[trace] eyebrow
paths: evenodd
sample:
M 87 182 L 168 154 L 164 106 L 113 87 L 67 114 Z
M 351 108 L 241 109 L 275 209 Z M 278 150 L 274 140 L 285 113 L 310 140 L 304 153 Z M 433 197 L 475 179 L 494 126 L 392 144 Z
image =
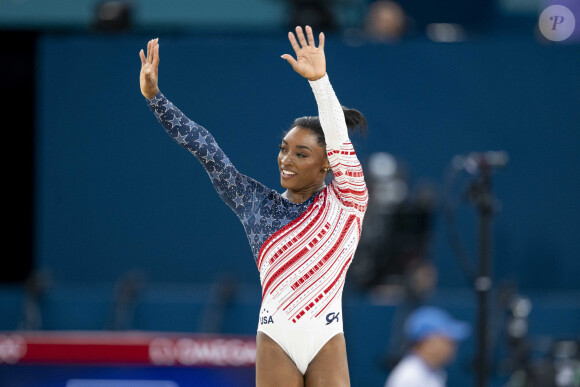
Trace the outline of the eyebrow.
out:
M 304 145 L 296 145 L 296 148 L 299 148 L 306 149 L 312 152 L 311 148 L 308 147 Z M 287 141 L 283 140 L 281 141 L 285 144 L 288 144 Z

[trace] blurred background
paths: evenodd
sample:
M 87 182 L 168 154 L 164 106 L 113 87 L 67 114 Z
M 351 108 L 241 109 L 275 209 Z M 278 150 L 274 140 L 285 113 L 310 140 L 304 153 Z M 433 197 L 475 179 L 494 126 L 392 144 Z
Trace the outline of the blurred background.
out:
M 317 114 L 310 87 L 279 56 L 291 52 L 286 32 L 299 23 L 326 32 L 327 72 L 342 104 L 362 110 L 369 122 L 369 135 L 353 139 L 371 194 L 359 249 L 349 272 L 343 298 L 344 324 L 352 386 L 381 386 L 407 346 L 400 334 L 405 316 L 418 305 L 437 304 L 474 327 L 472 336 L 460 345 L 457 358 L 448 368 L 448 386 L 580 386 L 580 289 L 579 197 L 580 193 L 580 5 L 579 1 L 510 0 L 434 1 L 300 0 L 192 1 L 0 0 L 0 69 L 3 76 L 1 99 L 5 144 L 6 248 L 0 272 L 0 386 L 65 386 L 93 386 L 71 382 L 83 368 L 70 359 L 58 364 L 50 355 L 31 361 L 32 337 L 79 333 L 123 339 L 133 334 L 238 337 L 249 342 L 255 337 L 261 294 L 259 278 L 243 229 L 232 211 L 221 202 L 199 162 L 166 136 L 139 91 L 140 51 L 151 38 L 160 37 L 160 90 L 187 115 L 210 130 L 238 170 L 278 190 L 277 146 L 284 130 L 299 116 Z M 94 362 L 82 371 L 95 379 L 113 373 L 117 379 L 172 379 L 176 385 L 253 385 L 253 368 L 245 366 L 243 375 L 219 382 L 182 366 L 159 377 L 115 365 L 105 369 Z

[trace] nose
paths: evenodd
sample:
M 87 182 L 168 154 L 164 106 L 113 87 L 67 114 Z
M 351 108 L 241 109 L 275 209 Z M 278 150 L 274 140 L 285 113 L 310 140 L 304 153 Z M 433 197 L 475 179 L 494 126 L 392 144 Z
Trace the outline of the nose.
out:
M 290 164 L 292 160 L 291 157 L 292 156 L 288 153 L 282 155 L 280 160 L 282 165 L 286 166 Z

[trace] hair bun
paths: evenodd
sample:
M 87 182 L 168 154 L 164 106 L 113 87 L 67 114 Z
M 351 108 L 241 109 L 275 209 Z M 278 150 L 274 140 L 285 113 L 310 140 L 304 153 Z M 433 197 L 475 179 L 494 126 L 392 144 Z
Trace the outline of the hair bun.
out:
M 345 118 L 346 125 L 349 130 L 358 132 L 362 134 L 366 133 L 368 125 L 366 118 L 361 112 L 355 109 L 351 109 L 345 106 L 342 106 L 343 111 Z

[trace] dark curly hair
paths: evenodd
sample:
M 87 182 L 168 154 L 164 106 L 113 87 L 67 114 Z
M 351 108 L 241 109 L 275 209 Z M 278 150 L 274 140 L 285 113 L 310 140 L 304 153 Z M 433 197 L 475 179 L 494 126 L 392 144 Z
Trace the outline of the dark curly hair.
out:
M 364 135 L 367 131 L 367 121 L 364 115 L 359 111 L 355 109 L 350 109 L 342 105 L 342 107 L 347 127 L 350 131 L 357 132 Z M 305 116 L 295 119 L 291 127 L 292 128 L 297 126 L 309 129 L 316 135 L 319 145 L 326 146 L 324 134 L 321 126 L 319 116 Z

